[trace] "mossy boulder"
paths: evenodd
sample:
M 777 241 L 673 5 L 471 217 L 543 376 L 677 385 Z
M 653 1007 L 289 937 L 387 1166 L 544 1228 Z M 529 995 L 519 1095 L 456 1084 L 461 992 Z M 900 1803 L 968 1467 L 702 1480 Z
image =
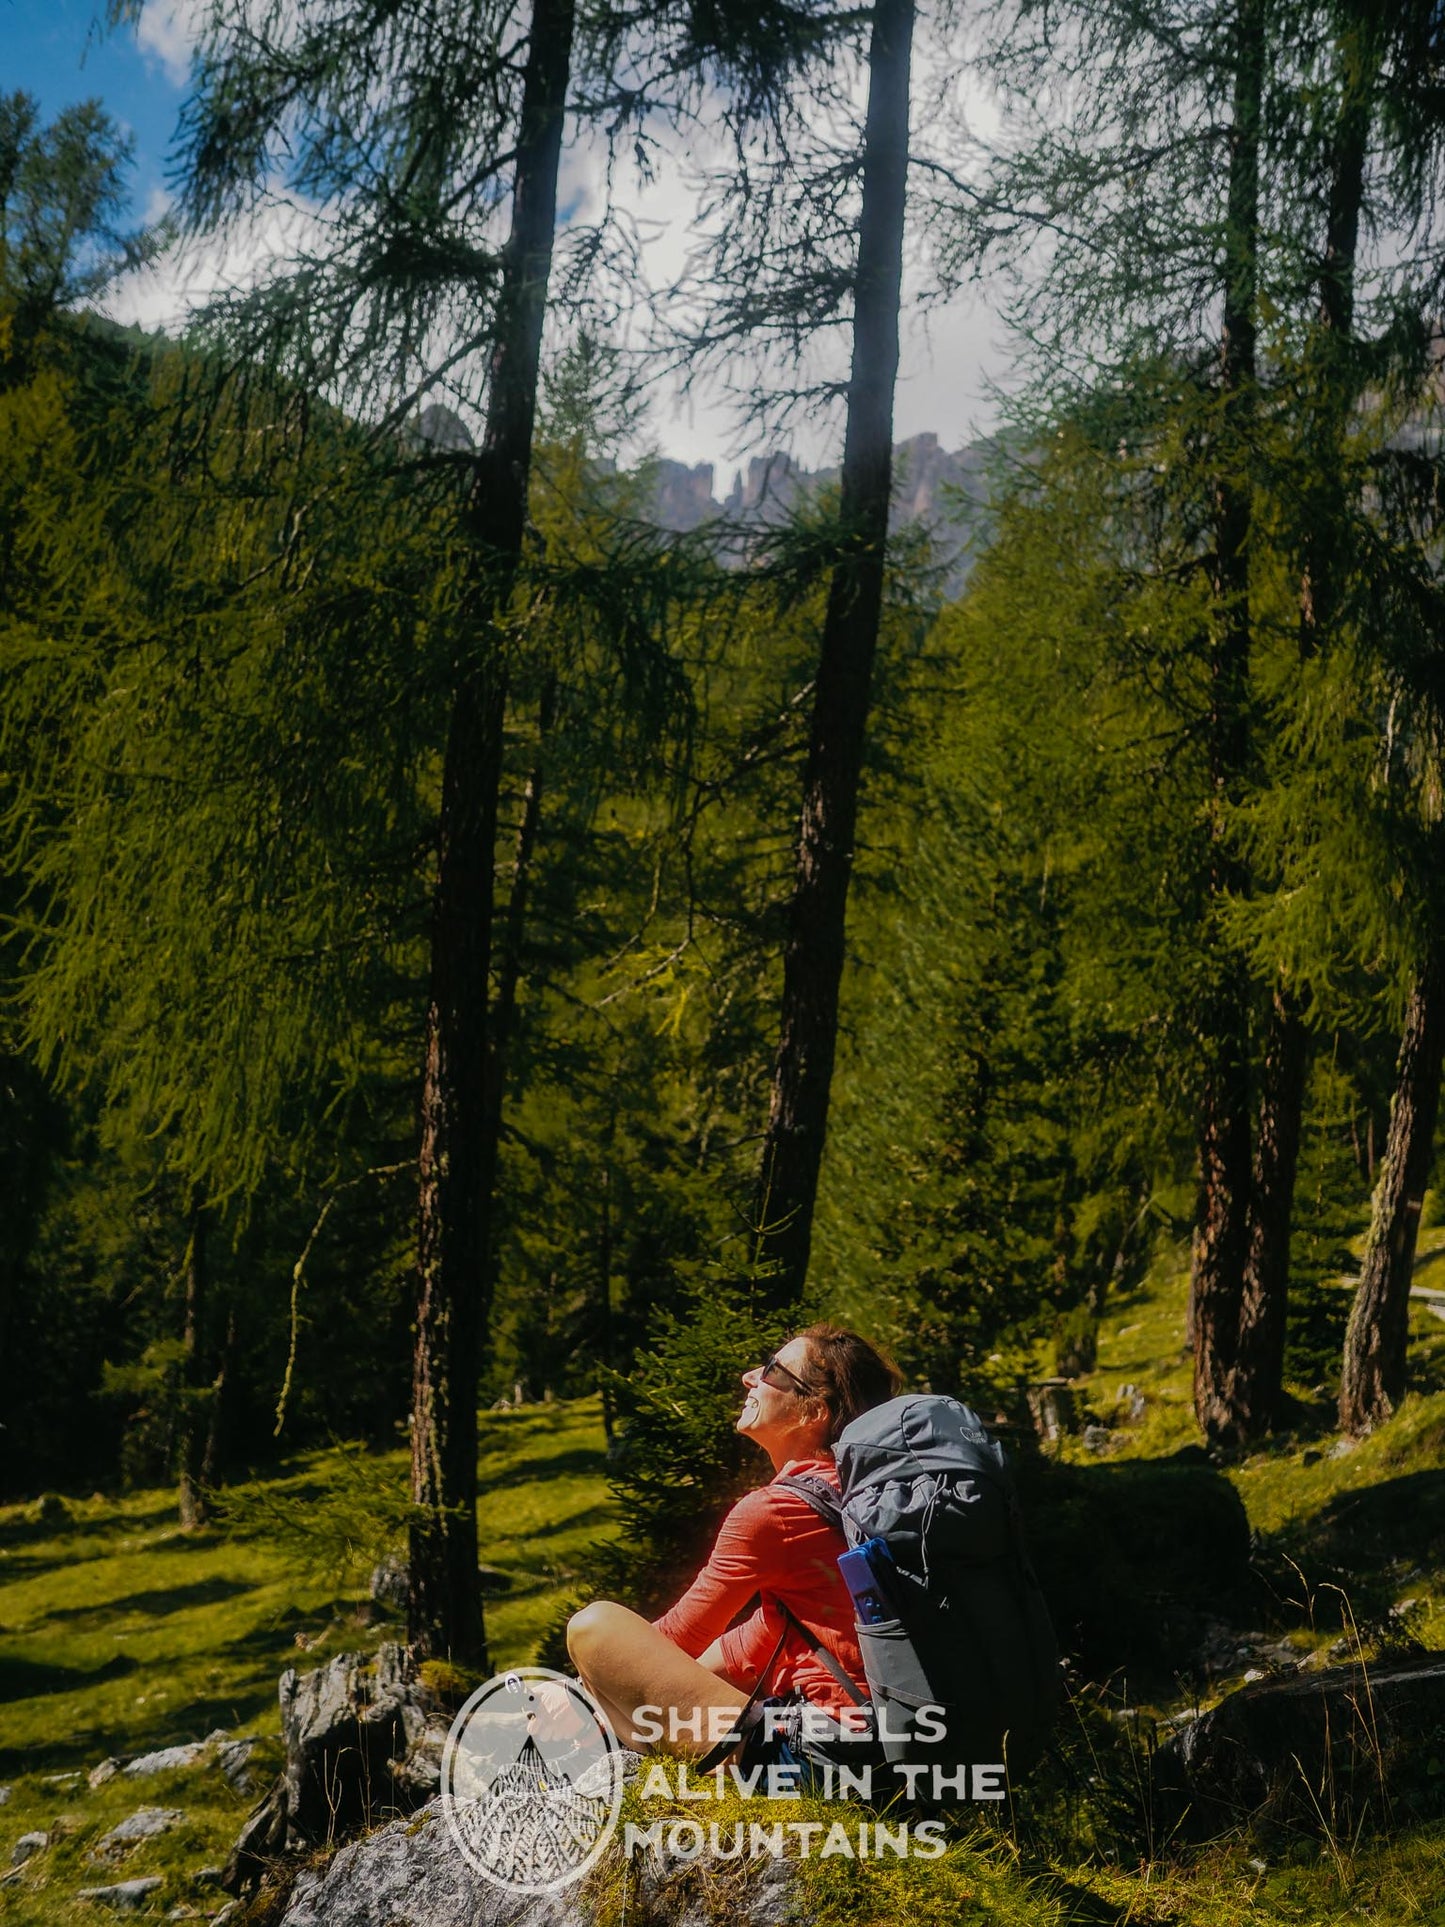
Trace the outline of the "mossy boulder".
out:
M 1445 1816 L 1445 1654 L 1428 1654 L 1413 1660 L 1306 1670 L 1246 1685 L 1170 1738 L 1156 1756 L 1155 1777 L 1162 1803 L 1187 1831 L 1208 1835 L 1248 1817 L 1255 1823 L 1341 1835 Z
M 1250 1528 L 1245 1508 L 1233 1486 L 1203 1455 L 1181 1454 L 1167 1460 L 1137 1460 L 1081 1466 L 1034 1458 L 1018 1467 L 1028 1542 L 1062 1648 L 1093 1679 L 1124 1673 L 1135 1692 L 1192 1677 L 1208 1622 L 1248 1614 L 1258 1606 L 1250 1568 Z

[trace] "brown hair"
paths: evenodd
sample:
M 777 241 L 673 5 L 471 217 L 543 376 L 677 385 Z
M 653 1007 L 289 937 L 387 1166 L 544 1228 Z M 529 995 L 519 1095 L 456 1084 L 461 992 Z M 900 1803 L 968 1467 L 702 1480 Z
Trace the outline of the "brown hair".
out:
M 808 1344 L 809 1378 L 827 1407 L 832 1422 L 828 1439 L 831 1444 L 854 1417 L 898 1395 L 903 1377 L 891 1360 L 858 1334 L 829 1322 L 818 1322 L 796 1334 Z

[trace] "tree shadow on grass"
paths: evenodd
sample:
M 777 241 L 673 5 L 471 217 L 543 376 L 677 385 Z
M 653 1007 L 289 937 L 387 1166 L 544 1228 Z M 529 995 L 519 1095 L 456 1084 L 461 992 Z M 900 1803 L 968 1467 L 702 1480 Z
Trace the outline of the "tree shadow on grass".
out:
M 26 1699 L 80 1690 L 125 1676 L 135 1671 L 139 1663 L 129 1655 L 117 1654 L 100 1666 L 87 1669 L 30 1660 L 15 1654 L 0 1651 L 0 1703 L 10 1703 Z
M 528 1545 L 554 1538 L 573 1532 L 591 1529 L 614 1520 L 615 1515 L 611 1507 L 602 1504 L 582 1508 L 572 1514 L 536 1526 L 515 1536 Z
M 90 1519 L 38 1520 L 21 1518 L 0 1523 L 0 1547 L 24 1546 L 59 1540 L 84 1541 L 108 1535 L 128 1535 L 151 1529 L 166 1521 L 178 1524 L 174 1497 L 169 1497 L 141 1511 L 107 1514 Z M 7 1574 L 35 1562 L 16 1562 L 7 1560 Z M 53 1556 L 39 1564 L 56 1564 Z
M 133 1756 L 200 1739 L 217 1728 L 236 1729 L 276 1706 L 276 1682 L 280 1670 L 273 1645 L 227 1685 L 187 1701 L 184 1706 L 159 1709 L 150 1720 L 137 1720 L 134 1708 L 83 1724 L 86 1691 L 99 1684 L 139 1670 L 139 1662 L 122 1655 L 89 1674 L 60 1667 L 44 1667 L 0 1656 L 0 1684 L 14 1700 L 59 1695 L 76 1696 L 68 1706 L 56 1706 L 56 1729 L 28 1743 L 0 1747 L 0 1778 L 34 1773 L 88 1768 L 109 1755 Z
M 1399 1566 L 1445 1564 L 1445 1469 L 1425 1469 L 1340 1492 L 1307 1521 L 1272 1537 L 1271 1551 L 1289 1556 L 1301 1569 L 1310 1588 L 1338 1587 L 1347 1595 L 1357 1619 L 1387 1611 L 1400 1587 Z M 1332 1609 L 1327 1598 L 1319 1603 L 1330 1619 L 1337 1618 L 1343 1606 Z
M 116 1617 L 129 1613 L 159 1617 L 194 1608 L 217 1603 L 254 1590 L 249 1582 L 218 1576 L 184 1585 L 147 1590 L 112 1599 L 74 1606 L 52 1608 L 42 1616 L 46 1621 L 69 1621 L 95 1616 Z
M 479 1493 L 484 1494 L 501 1489 L 508 1489 L 527 1483 L 550 1481 L 562 1477 L 587 1475 L 600 1476 L 606 1471 L 605 1456 L 600 1449 L 578 1447 L 550 1456 L 543 1456 L 508 1464 L 492 1475 L 479 1478 Z

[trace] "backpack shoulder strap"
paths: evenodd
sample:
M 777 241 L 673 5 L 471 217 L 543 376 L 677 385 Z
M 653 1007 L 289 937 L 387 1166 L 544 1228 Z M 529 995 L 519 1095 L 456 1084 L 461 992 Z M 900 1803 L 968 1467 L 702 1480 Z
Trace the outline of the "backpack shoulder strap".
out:
M 721 1764 L 738 1746 L 760 1700 L 763 1696 L 765 1686 L 782 1652 L 787 1632 L 787 1610 L 784 1606 L 785 1621 L 769 1658 L 757 1675 L 754 1685 L 745 1702 L 738 1710 L 733 1728 L 710 1749 L 699 1763 L 699 1774 L 709 1772 Z
M 856 1707 L 868 1706 L 871 1702 L 858 1692 L 857 1686 L 829 1651 L 783 1600 L 778 1601 L 786 1621 L 801 1634 L 817 1658 L 819 1658 Z
M 842 1531 L 842 1507 L 839 1493 L 827 1480 L 816 1474 L 795 1474 L 777 1477 L 771 1482 L 772 1488 L 791 1491 L 803 1500 L 829 1524 Z

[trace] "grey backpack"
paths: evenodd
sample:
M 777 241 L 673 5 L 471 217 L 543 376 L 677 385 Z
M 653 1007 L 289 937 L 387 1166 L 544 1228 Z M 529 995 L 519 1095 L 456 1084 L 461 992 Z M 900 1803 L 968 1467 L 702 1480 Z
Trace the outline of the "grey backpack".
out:
M 856 1626 L 883 1755 L 891 1763 L 1005 1764 L 1012 1778 L 1035 1762 L 1053 1724 L 1060 1697 L 1059 1658 L 1050 1616 L 1025 1548 L 1018 1502 L 1003 1452 L 972 1409 L 947 1396 L 914 1394 L 875 1407 L 849 1422 L 834 1446 L 841 1490 L 820 1478 L 798 1475 L 777 1479 L 843 1531 L 852 1550 L 880 1540 L 887 1550 L 870 1549 L 883 1616 Z M 943 1737 L 936 1716 L 917 1717 L 924 1706 L 942 1708 Z

